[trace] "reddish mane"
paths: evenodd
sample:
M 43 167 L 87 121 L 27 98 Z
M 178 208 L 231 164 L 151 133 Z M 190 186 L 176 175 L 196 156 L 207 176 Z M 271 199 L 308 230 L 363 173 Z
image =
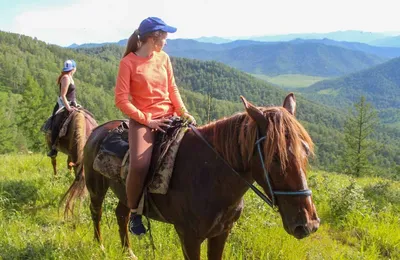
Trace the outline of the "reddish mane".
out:
M 263 107 L 259 108 L 263 113 L 268 123 L 265 136 L 269 137 L 264 142 L 263 150 L 265 157 L 265 166 L 269 166 L 275 155 L 279 157 L 281 163 L 282 171 L 286 170 L 288 158 L 289 148 L 288 144 L 290 144 L 290 150 L 298 166 L 304 170 L 308 162 L 305 153 L 304 142 L 308 146 L 309 152 L 313 153 L 314 145 L 308 133 L 295 117 L 282 107 Z M 211 133 L 206 135 L 213 137 L 211 141 L 216 150 L 225 158 L 232 167 L 238 170 L 242 170 L 247 168 L 255 147 L 257 132 L 257 128 L 255 122 L 245 113 L 240 113 L 230 117 L 221 119 L 204 126 L 200 128 L 203 133 Z

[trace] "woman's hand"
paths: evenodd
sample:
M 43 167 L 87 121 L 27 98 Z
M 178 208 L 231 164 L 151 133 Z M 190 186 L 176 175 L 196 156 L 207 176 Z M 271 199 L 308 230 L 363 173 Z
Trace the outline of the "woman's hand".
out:
M 166 132 L 162 129 L 162 127 L 166 127 L 168 128 L 172 122 L 170 119 L 166 118 L 162 118 L 160 119 L 150 120 L 149 124 L 148 122 L 148 127 L 150 127 L 152 129 L 158 130 L 164 133 Z
M 68 111 L 70 113 L 74 111 L 77 111 L 79 109 L 77 107 L 71 106 L 68 108 L 66 108 Z
M 186 119 L 191 124 L 196 125 L 196 121 L 194 117 L 188 113 L 186 111 L 182 116 L 182 118 Z

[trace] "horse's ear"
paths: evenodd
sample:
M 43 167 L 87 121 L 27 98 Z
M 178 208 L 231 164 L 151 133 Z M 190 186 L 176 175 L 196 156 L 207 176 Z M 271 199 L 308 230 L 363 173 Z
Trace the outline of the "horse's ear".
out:
M 283 103 L 283 107 L 294 116 L 296 111 L 296 101 L 295 97 L 293 93 L 289 93 L 286 97 Z
M 264 129 L 266 129 L 266 120 L 264 116 L 262 111 L 249 102 L 242 96 L 240 96 L 241 99 L 245 107 L 246 111 L 251 118 L 261 127 Z

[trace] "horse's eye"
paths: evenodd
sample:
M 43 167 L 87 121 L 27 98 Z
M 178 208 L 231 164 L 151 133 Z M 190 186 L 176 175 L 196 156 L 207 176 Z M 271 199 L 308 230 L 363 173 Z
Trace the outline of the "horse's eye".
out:
M 280 164 L 280 162 L 281 164 L 280 159 L 278 155 L 274 155 L 272 161 L 274 163 Z

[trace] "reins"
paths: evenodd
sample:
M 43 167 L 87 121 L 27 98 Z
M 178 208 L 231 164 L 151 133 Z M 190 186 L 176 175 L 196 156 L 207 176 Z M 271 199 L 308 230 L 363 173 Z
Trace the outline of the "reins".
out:
M 214 151 L 218 158 L 224 162 L 231 170 L 234 173 L 242 179 L 247 185 L 251 189 L 263 200 L 271 207 L 273 208 L 276 206 L 276 202 L 275 195 L 292 196 L 310 196 L 312 193 L 312 191 L 308 189 L 304 190 L 294 191 L 273 191 L 269 175 L 264 163 L 263 156 L 261 148 L 261 142 L 265 140 L 267 136 L 260 137 L 255 143 L 257 147 L 258 152 L 266 180 L 270 194 L 271 194 L 271 199 L 267 196 L 251 183 L 248 181 L 229 164 L 219 153 L 204 137 L 198 130 L 194 125 L 190 124 L 189 126 L 192 130 L 210 149 Z M 258 132 L 257 135 L 258 138 Z

